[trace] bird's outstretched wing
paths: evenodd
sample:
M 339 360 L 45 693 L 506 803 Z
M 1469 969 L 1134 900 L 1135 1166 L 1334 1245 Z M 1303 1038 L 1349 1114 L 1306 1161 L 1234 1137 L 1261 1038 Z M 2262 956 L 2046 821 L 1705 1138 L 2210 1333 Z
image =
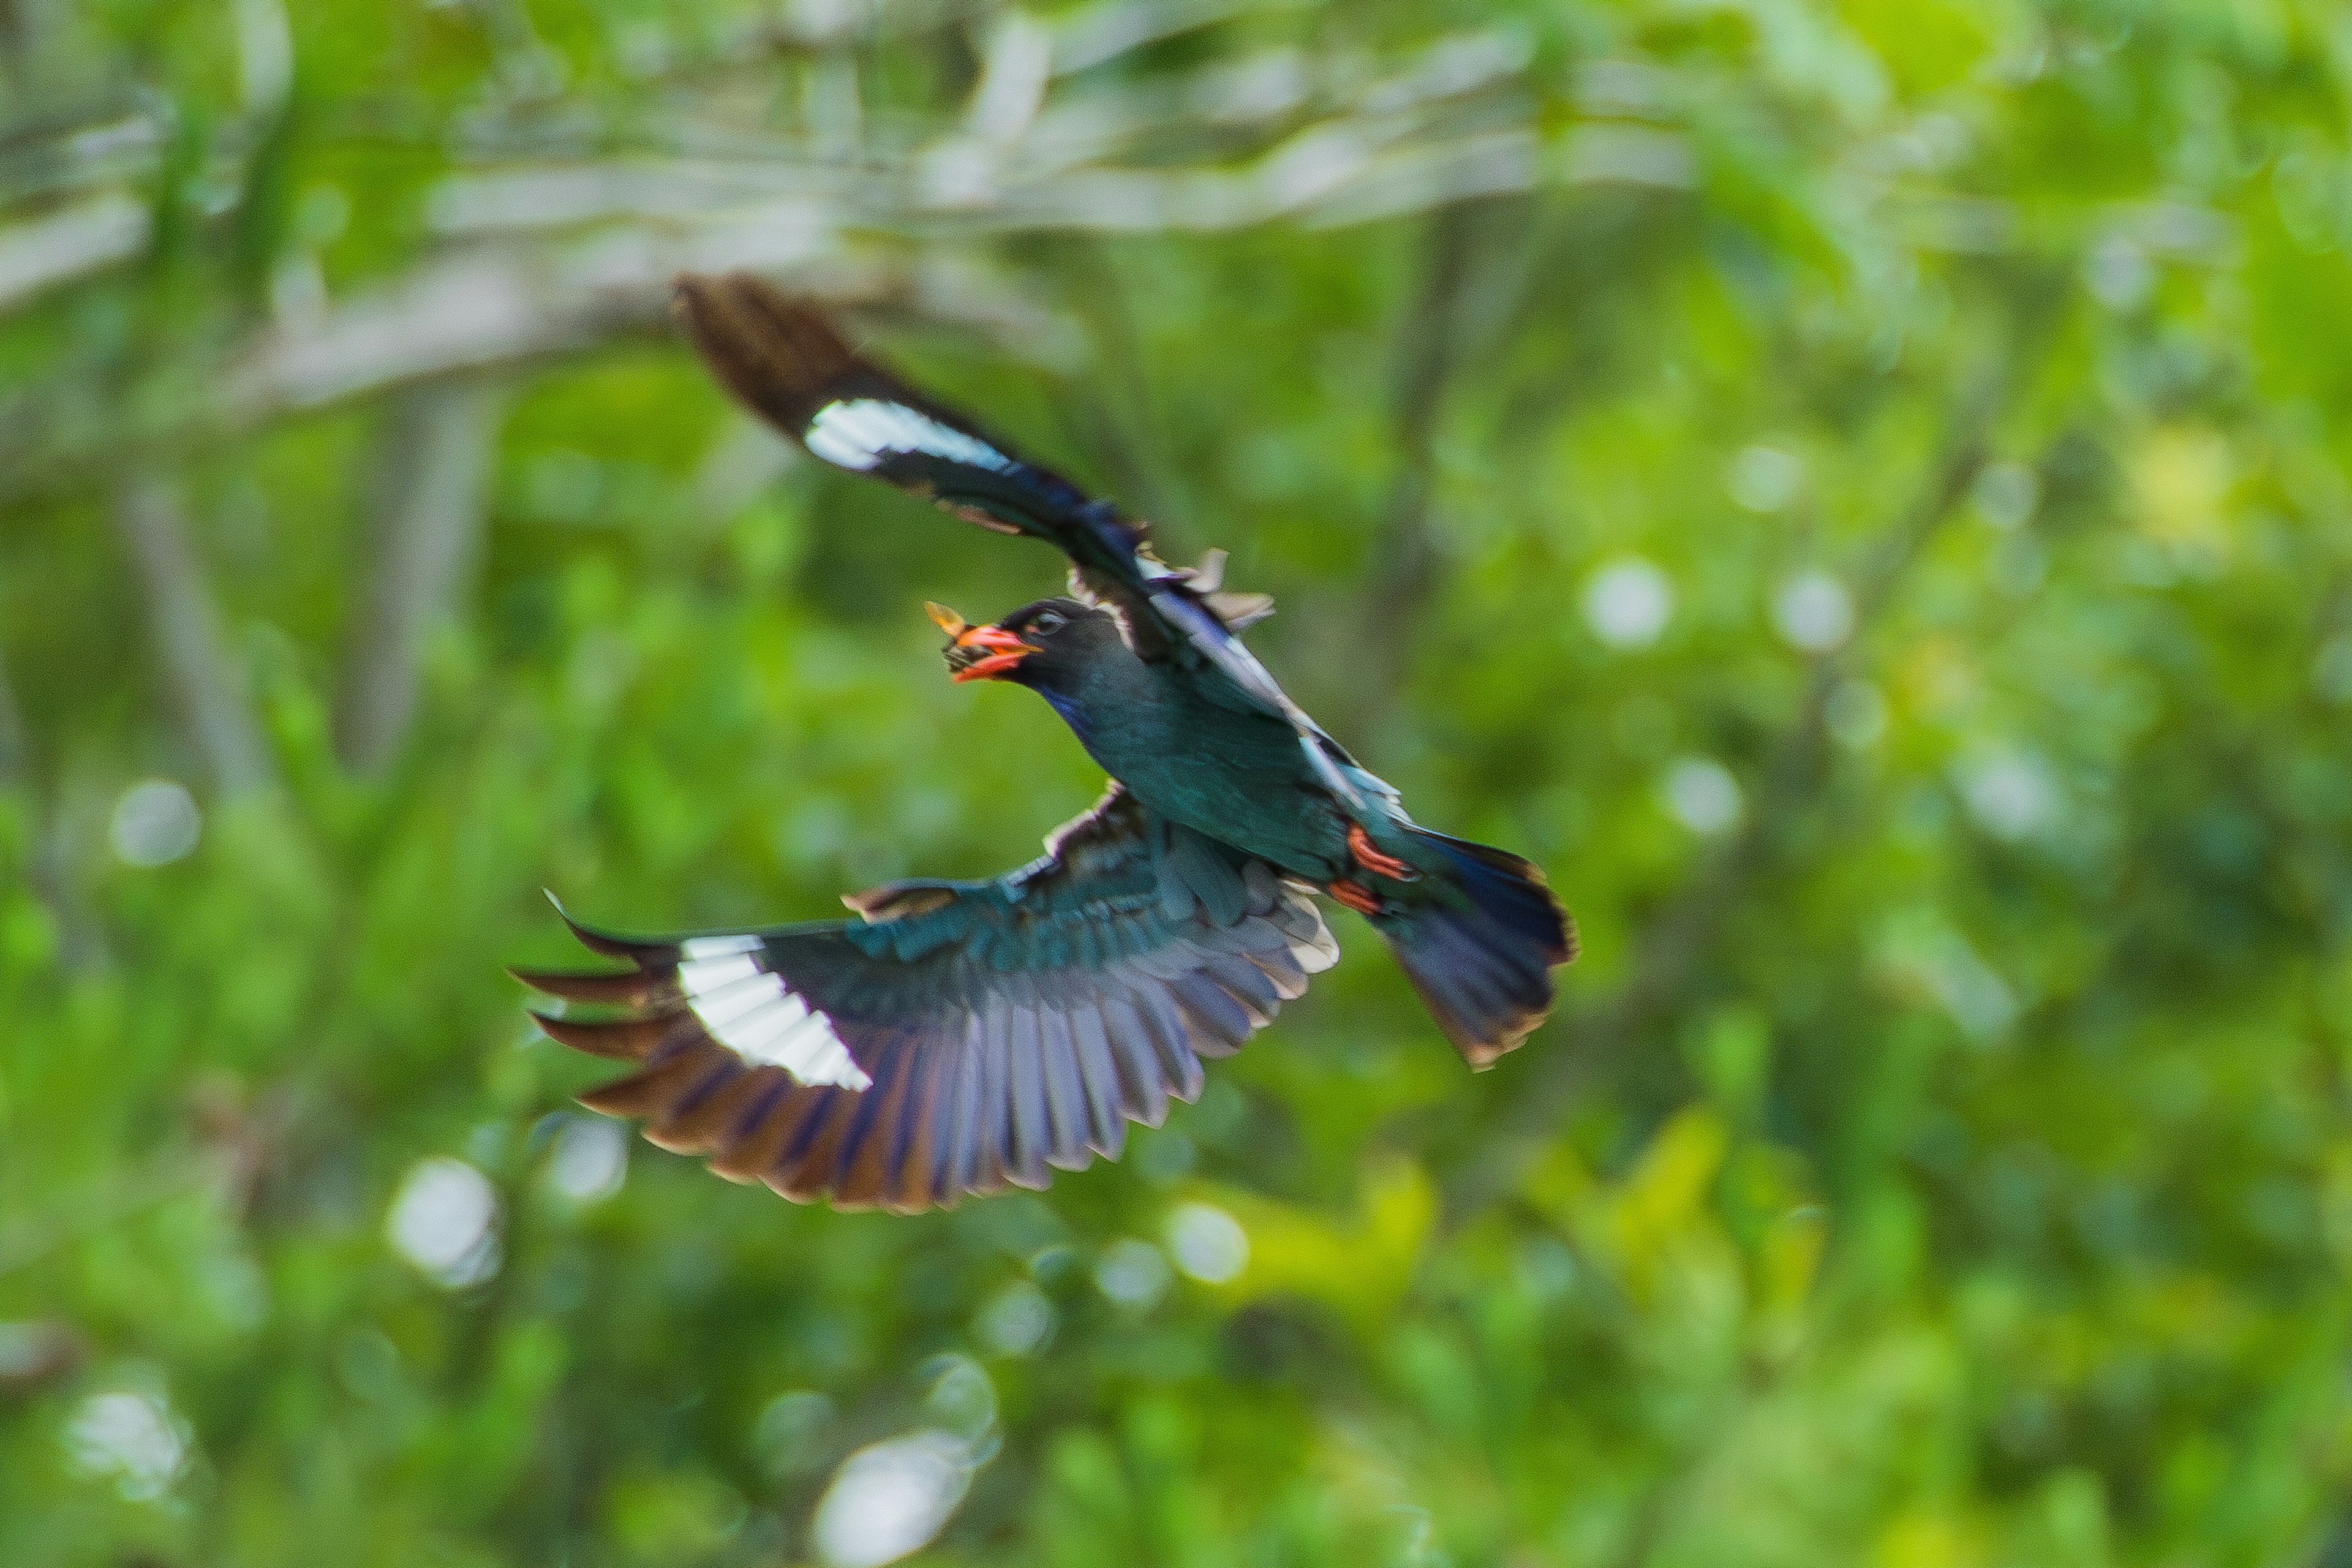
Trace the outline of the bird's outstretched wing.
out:
M 684 275 L 677 282 L 679 318 L 714 374 L 738 399 L 826 463 L 881 479 L 985 528 L 1046 540 L 1070 558 L 1074 588 L 1118 610 L 1139 655 L 1202 663 L 1221 673 L 1243 699 L 1291 723 L 1318 774 L 1345 801 L 1358 802 L 1357 788 L 1341 771 L 1347 756 L 1285 692 L 1234 634 L 1271 608 L 1263 596 L 1222 594 L 1215 569 L 1171 568 L 1151 554 L 1146 525 L 1018 454 L 973 422 L 921 395 L 851 349 L 821 311 L 750 274 Z
M 992 881 L 903 881 L 845 900 L 861 919 L 694 936 L 621 937 L 572 923 L 585 944 L 632 967 L 603 974 L 516 971 L 518 979 L 566 1003 L 561 1014 L 537 1015 L 550 1036 L 583 1050 L 637 1063 L 635 1073 L 583 1097 L 592 1110 L 641 1119 L 652 1142 L 705 1155 L 722 1176 L 764 1183 L 790 1198 L 911 1212 L 1010 1185 L 1044 1187 L 1049 1165 L 1071 1170 L 1121 1151 L 1127 1121 L 1159 1125 L 1171 1099 L 1192 1100 L 1202 1083 L 1200 1058 L 1230 1055 L 1338 955 L 1311 898 L 1261 862 L 1147 812 L 1114 784 L 1102 802 L 1051 836 L 1044 858 Z

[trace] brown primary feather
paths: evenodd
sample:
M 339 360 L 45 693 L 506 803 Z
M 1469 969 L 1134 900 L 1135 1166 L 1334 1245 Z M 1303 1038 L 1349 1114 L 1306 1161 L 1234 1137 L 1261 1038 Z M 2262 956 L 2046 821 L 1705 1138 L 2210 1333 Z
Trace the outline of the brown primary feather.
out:
M 710 1075 L 713 1066 L 734 1062 L 735 1058 L 715 1045 L 699 1042 L 641 1071 L 580 1095 L 581 1103 L 604 1114 L 646 1121 L 649 1137 L 655 1127 L 667 1120 L 674 1106 Z
M 660 1056 L 665 1043 L 693 1032 L 680 1028 L 677 1016 L 661 1014 L 607 1019 L 574 1019 L 531 1010 L 530 1016 L 541 1030 L 561 1043 L 589 1053 L 614 1059 L 650 1061 Z
M 711 370 L 734 395 L 796 439 L 825 398 L 825 390 L 859 367 L 856 356 L 821 313 L 749 273 L 736 272 L 719 276 L 682 274 L 674 284 L 677 314 Z
M 675 985 L 660 973 L 642 970 L 589 973 L 509 967 L 508 973 L 531 989 L 568 1001 L 642 1008 L 675 993 Z

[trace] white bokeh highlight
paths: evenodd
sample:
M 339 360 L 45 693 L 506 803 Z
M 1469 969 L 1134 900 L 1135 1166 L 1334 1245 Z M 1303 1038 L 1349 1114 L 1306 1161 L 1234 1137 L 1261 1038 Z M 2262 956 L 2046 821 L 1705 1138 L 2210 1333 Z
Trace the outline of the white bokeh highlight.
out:
M 832 1568 L 877 1568 L 922 1548 L 938 1535 L 962 1500 L 973 1472 L 993 1456 L 998 1447 L 996 1393 L 984 1369 L 966 1356 L 948 1353 L 925 1363 L 934 1381 L 922 1405 L 924 1426 L 912 1433 L 860 1448 L 842 1462 L 814 1512 L 811 1532 L 817 1557 Z
M 120 1494 L 129 1500 L 144 1501 L 163 1497 L 186 1465 L 189 1443 L 185 1429 L 163 1398 L 121 1390 L 95 1394 L 83 1400 L 68 1420 L 63 1437 L 73 1465 L 85 1474 L 113 1478 Z
M 1769 513 L 1782 510 L 1795 499 L 1804 478 L 1803 460 L 1794 454 L 1769 445 L 1758 444 L 1747 447 L 1734 457 L 1725 473 L 1726 489 L 1737 504 L 1751 511 Z
M 1671 582 L 1658 567 L 1639 556 L 1626 556 L 1601 567 L 1588 578 L 1581 599 L 1582 614 L 1596 637 L 1611 647 L 1630 650 L 1654 645 L 1670 620 L 1675 602 Z
M 1248 1237 L 1239 1222 L 1225 1210 L 1205 1203 L 1191 1202 L 1178 1205 L 1170 1215 L 1165 1228 L 1166 1246 L 1178 1269 L 1188 1277 L 1207 1284 L 1223 1284 L 1237 1279 L 1247 1266 L 1249 1252 Z
M 1172 1279 L 1166 1255 L 1149 1242 L 1127 1237 L 1108 1246 L 1097 1262 L 1093 1276 L 1097 1289 L 1113 1302 L 1138 1310 L 1147 1310 L 1161 1300 Z
M 566 1116 L 557 1133 L 546 1170 L 547 1184 L 559 1194 L 577 1204 L 588 1205 L 608 1198 L 619 1190 L 626 1175 L 629 1139 L 624 1126 L 600 1116 Z
M 2012 531 L 2031 519 L 2039 502 L 2039 483 L 2032 468 L 2011 459 L 1990 464 L 1978 478 L 1971 489 L 1971 502 L 1978 515 L 1988 524 L 2003 531 Z
M 127 864 L 142 868 L 159 867 L 178 861 L 193 852 L 201 837 L 202 814 L 190 792 L 176 781 L 153 777 L 133 784 L 118 799 L 109 823 L 109 841 L 116 856 Z
M 1906 975 L 1932 1000 L 1942 1007 L 1969 1039 L 1984 1046 L 1998 1042 L 2013 1025 L 2023 1005 L 2013 985 L 1984 960 L 1964 934 L 1937 911 L 1916 909 L 1890 915 L 1879 938 L 1880 957 L 1897 973 Z
M 2057 784 L 2047 763 L 2037 753 L 2007 748 L 1985 751 L 1965 759 L 1957 770 L 1957 784 L 1970 816 L 1992 837 L 2013 842 L 2032 837 L 2053 826 L 2059 814 L 2060 799 Z
M 1726 831 L 1738 821 L 1743 806 L 1742 795 L 1735 777 L 1719 763 L 1708 757 L 1679 758 L 1668 766 L 1661 784 L 1661 793 L 1669 814 L 1696 834 L 1712 835 Z
M 1843 583 L 1829 573 L 1810 569 L 1789 577 L 1776 589 L 1771 603 L 1771 617 L 1775 629 L 1788 644 L 1805 652 L 1823 653 L 1840 647 L 1852 632 L 1855 617 L 1851 595 Z
M 975 1324 L 975 1335 L 984 1346 L 995 1353 L 1007 1356 L 1024 1356 L 1039 1349 L 1052 1333 L 1055 1321 L 1055 1309 L 1041 1290 L 1028 1281 L 1015 1281 L 989 1300 L 982 1309 Z
M 482 1282 L 496 1274 L 500 1259 L 497 1230 L 499 1203 L 488 1179 L 474 1166 L 450 1157 L 433 1157 L 417 1163 L 406 1174 L 389 1211 L 385 1229 L 393 1247 L 416 1268 L 444 1288 L 458 1289 Z
M 869 1446 L 850 1455 L 839 1468 L 815 1511 L 811 1529 L 819 1559 L 835 1568 L 878 1568 L 926 1546 L 947 1523 L 968 1487 L 972 1468 L 970 1446 L 961 1438 L 946 1431 L 924 1430 Z

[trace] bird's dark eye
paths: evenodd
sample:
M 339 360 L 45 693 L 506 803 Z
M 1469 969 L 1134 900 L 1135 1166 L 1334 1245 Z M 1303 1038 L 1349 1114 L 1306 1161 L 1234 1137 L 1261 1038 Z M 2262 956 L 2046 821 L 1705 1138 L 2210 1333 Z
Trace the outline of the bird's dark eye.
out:
M 1050 633 L 1061 627 L 1065 623 L 1066 617 L 1058 611 L 1048 609 L 1038 612 L 1032 619 L 1031 626 L 1034 630 L 1044 633 Z

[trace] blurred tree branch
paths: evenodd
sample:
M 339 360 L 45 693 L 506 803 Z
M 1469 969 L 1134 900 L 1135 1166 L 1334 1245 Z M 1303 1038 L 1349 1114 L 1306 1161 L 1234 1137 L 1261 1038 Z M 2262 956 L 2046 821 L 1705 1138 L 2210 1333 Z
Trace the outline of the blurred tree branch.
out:
M 677 272 L 743 268 L 793 275 L 803 288 L 844 300 L 889 300 L 926 314 L 990 329 L 1016 349 L 1045 342 L 1036 312 L 962 260 L 982 236 L 1235 230 L 1286 220 L 1323 227 L 1438 209 L 1480 195 L 1596 184 L 1679 192 L 1694 184 L 1693 158 L 1680 132 L 1614 120 L 1549 128 L 1520 49 L 1483 33 L 1440 39 L 1398 71 L 1370 79 L 1285 56 L 1256 70 L 1178 78 L 1140 118 L 1100 93 L 1045 103 L 1055 69 L 1215 19 L 1223 7 L 1105 7 L 1055 36 L 1050 53 L 1043 32 L 1002 29 L 961 120 L 890 158 L 816 155 L 814 145 L 738 133 L 727 155 L 542 163 L 450 174 L 423 193 L 431 225 L 449 244 L 401 275 L 363 288 L 318 319 L 279 321 L 224 348 L 205 333 L 158 355 L 160 383 L 207 386 L 212 395 L 145 400 L 173 412 L 134 437 L 143 460 L 169 468 L 173 455 L 296 414 L 414 384 L 524 365 L 659 326 Z M 153 225 L 146 208 L 118 194 L 0 233 L 0 310 L 145 248 Z M 121 421 L 110 421 L 101 450 L 71 400 L 19 401 L 0 440 L 0 499 L 106 483 L 123 458 Z M 1165 160 L 1149 142 L 1195 139 L 1204 122 L 1249 144 Z M 107 134 L 81 162 L 110 168 L 152 145 Z M 891 261 L 850 242 L 852 233 L 892 236 L 907 251 Z
M 149 622 L 165 673 L 184 712 L 195 749 L 224 796 L 239 797 L 271 793 L 277 788 L 276 771 L 238 665 L 222 628 L 212 588 L 191 543 L 183 498 L 169 481 L 151 477 L 131 480 L 118 495 L 114 516 L 146 601 Z
M 378 772 L 396 755 L 415 710 L 425 643 L 432 630 L 452 613 L 478 544 L 498 430 L 500 393 L 477 383 L 422 387 L 394 397 L 385 426 L 372 510 L 370 562 L 361 603 L 350 624 L 336 731 L 338 752 L 347 766 L 360 773 Z
M 47 289 L 132 258 L 146 247 L 152 226 L 149 207 L 121 192 L 107 192 L 84 199 L 37 219 L 0 228 L 0 315 L 21 306 Z

